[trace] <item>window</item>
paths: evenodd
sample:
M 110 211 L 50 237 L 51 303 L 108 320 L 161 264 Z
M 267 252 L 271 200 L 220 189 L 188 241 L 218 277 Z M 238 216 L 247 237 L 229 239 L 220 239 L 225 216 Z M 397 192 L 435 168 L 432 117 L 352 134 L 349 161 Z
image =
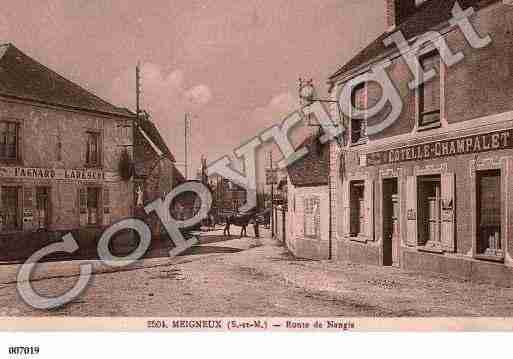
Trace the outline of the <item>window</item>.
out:
M 304 199 L 304 225 L 305 237 L 315 238 L 319 238 L 320 234 L 320 201 L 318 197 L 312 197 Z
M 419 75 L 422 76 L 422 72 L 426 72 L 430 70 L 435 70 L 436 74 L 433 78 L 420 85 L 418 90 L 419 96 L 419 127 L 429 126 L 430 127 L 434 127 L 440 124 L 441 113 L 440 108 L 441 81 L 440 80 L 440 57 L 438 51 L 435 50 L 421 57 L 420 61 L 422 68 Z
M 365 227 L 365 185 L 363 180 L 358 181 L 352 181 L 350 184 L 350 227 L 350 236 L 357 237 L 366 234 Z
M 501 242 L 501 235 L 502 231 L 501 222 L 501 175 L 500 170 L 489 170 L 487 171 L 481 171 L 477 173 L 477 194 L 478 198 L 477 203 L 478 208 L 477 211 L 477 254 L 502 257 L 503 253 Z
M 20 205 L 19 200 L 20 187 L 10 186 L 5 186 L 0 188 L 1 201 L 0 214 L 0 228 L 4 231 L 16 230 L 20 229 L 21 225 L 20 216 Z
M 441 237 L 441 223 L 442 204 L 441 181 L 441 175 L 432 175 L 430 176 L 422 176 L 418 178 L 418 207 L 419 219 L 418 223 L 419 229 L 419 244 L 428 246 L 429 247 L 442 248 Z
M 101 163 L 101 148 L 100 133 L 94 132 L 87 132 L 86 153 L 86 164 L 90 166 L 99 166 Z
M 351 143 L 354 144 L 366 141 L 366 120 L 359 118 L 351 118 Z M 353 89 L 351 98 L 352 106 L 359 110 L 366 109 L 366 104 L 367 100 L 366 95 L 366 89 L 365 82 L 357 86 Z
M 18 127 L 19 125 L 15 122 L 2 121 L 0 124 L 0 160 L 17 160 L 19 156 L 18 155 Z

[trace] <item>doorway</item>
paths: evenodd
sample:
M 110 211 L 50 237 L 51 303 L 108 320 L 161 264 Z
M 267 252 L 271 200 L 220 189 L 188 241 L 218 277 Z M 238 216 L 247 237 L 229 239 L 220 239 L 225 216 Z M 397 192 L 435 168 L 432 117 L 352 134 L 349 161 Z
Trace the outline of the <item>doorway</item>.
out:
M 50 188 L 48 187 L 36 187 L 36 220 L 37 228 L 41 230 L 48 229 L 50 216 L 50 198 L 49 200 Z
M 87 190 L 87 225 L 95 225 L 99 224 L 99 209 L 100 195 L 99 188 L 89 187 Z
M 399 222 L 399 213 L 400 203 L 398 191 L 398 184 L 397 177 L 383 180 L 383 211 L 383 266 L 399 266 L 400 229 Z

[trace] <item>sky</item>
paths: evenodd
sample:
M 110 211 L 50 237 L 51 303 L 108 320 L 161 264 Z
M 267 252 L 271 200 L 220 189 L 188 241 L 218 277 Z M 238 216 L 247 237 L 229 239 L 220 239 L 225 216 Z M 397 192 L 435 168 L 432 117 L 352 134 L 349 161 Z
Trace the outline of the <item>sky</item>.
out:
M 192 123 L 190 168 L 199 168 L 201 154 L 210 162 L 232 152 L 237 147 L 273 124 L 279 124 L 284 117 L 298 107 L 297 89 L 299 77 L 312 78 L 321 97 L 326 94 L 328 77 L 385 29 L 385 0 L 150 0 L 145 2 L 112 0 L 3 0 L 0 12 L 0 41 L 13 43 L 21 50 L 62 75 L 118 106 L 135 109 L 135 66 L 140 61 L 142 76 L 142 107 L 148 110 L 180 165 L 184 160 L 184 112 L 191 113 Z M 304 134 L 300 129 L 294 138 L 298 142 Z M 274 148 L 275 160 L 280 158 L 279 152 Z

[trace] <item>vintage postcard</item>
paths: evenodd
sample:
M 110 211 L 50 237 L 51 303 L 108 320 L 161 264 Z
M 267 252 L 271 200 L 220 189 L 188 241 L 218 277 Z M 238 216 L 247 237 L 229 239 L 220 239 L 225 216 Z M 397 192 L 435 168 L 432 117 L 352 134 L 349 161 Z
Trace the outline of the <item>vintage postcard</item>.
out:
M 513 1 L 500 0 L 321 0 L 317 1 L 225 0 L 163 1 L 3 0 L 0 17 L 0 331 L 104 331 L 202 332 L 493 331 L 513 330 Z M 35 355 L 35 347 L 14 346 L 10 355 Z

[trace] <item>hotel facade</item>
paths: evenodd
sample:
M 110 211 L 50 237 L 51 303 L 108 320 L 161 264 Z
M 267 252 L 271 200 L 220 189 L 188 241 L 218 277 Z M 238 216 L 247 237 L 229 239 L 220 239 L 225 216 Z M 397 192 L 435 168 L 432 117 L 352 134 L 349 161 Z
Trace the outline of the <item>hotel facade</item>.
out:
M 23 234 L 73 230 L 80 228 L 102 228 L 120 219 L 131 215 L 134 203 L 133 181 L 120 172 L 120 162 L 132 156 L 134 114 L 124 109 L 113 106 L 42 65 L 20 51 L 12 44 L 0 46 L 0 236 L 4 245 L 12 242 L 14 238 Z
M 330 159 L 331 225 L 329 238 L 332 258 L 370 264 L 401 267 L 407 269 L 442 273 L 468 280 L 513 285 L 513 74 L 513 7 L 500 1 L 480 1 L 462 0 L 458 2 L 463 10 L 473 7 L 474 13 L 469 19 L 482 40 L 488 35 L 492 41 L 481 48 L 473 48 L 459 27 L 449 24 L 455 0 L 400 1 L 388 0 L 386 4 L 387 31 L 329 78 L 333 98 L 347 82 L 371 70 L 371 66 L 386 59 L 390 62 L 387 71 L 403 101 L 402 111 L 394 123 L 379 133 L 367 134 L 367 127 L 380 123 L 392 109 L 386 108 L 375 116 L 367 119 L 345 118 L 344 145 L 330 144 Z M 424 71 L 435 70 L 435 77 L 412 91 L 408 85 L 415 77 L 396 46 L 386 46 L 382 41 L 398 30 L 412 46 L 419 37 L 433 30 L 439 32 L 453 53 L 463 52 L 464 58 L 454 66 L 446 66 L 438 48 L 428 41 L 414 50 Z M 379 101 L 381 93 L 377 83 L 368 82 L 353 88 L 351 100 L 356 107 L 369 108 Z M 301 256 L 316 256 L 317 249 Z

